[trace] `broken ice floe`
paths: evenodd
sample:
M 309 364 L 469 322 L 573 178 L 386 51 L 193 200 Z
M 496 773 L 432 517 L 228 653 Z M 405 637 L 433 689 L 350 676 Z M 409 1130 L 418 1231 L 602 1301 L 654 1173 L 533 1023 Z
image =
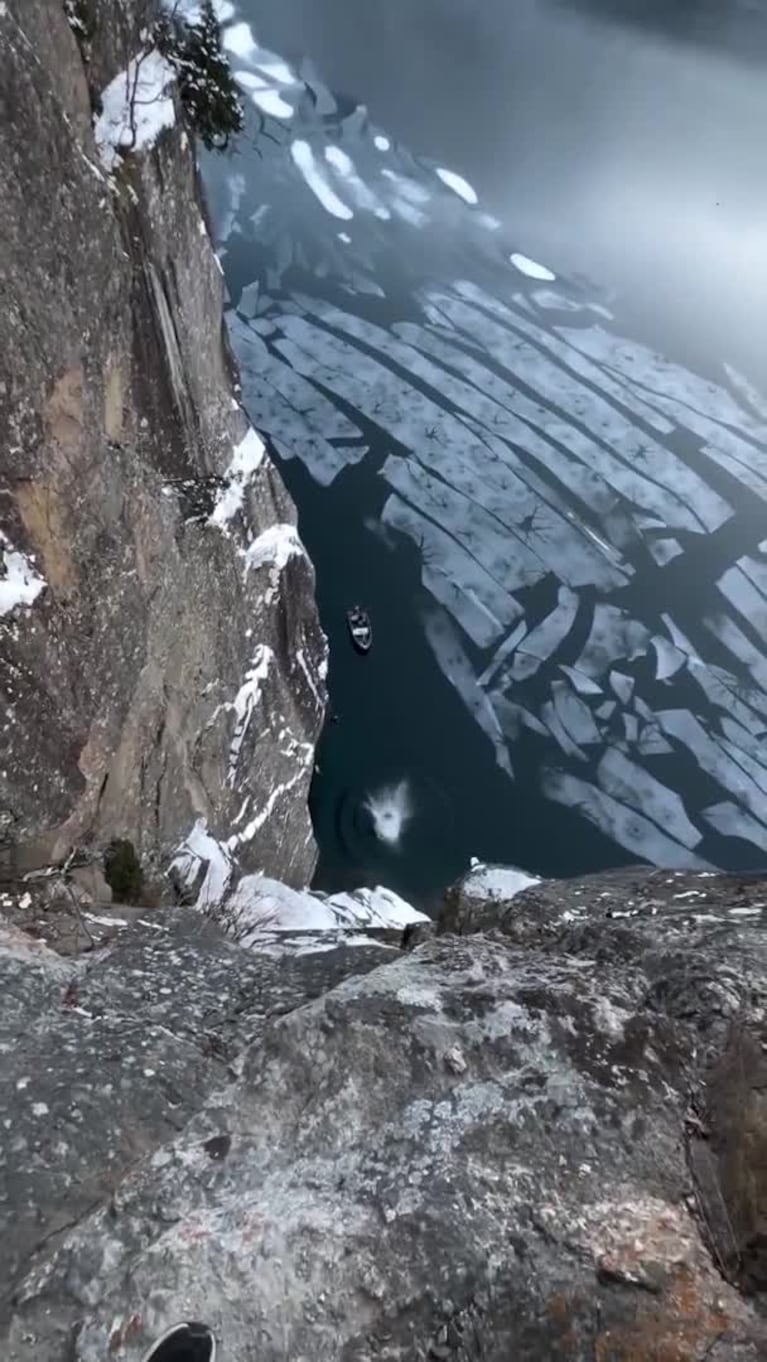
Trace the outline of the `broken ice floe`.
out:
M 662 831 L 650 820 L 603 790 L 582 779 L 565 772 L 548 770 L 543 773 L 543 789 L 549 798 L 575 809 L 621 846 L 653 864 L 674 868 L 699 867 L 706 868 L 706 862 Z
M 455 172 L 444 168 L 438 167 L 435 172 L 443 183 L 468 204 L 475 206 L 478 202 L 478 196 L 472 186 L 461 176 Z
M 339 198 L 333 189 L 327 177 L 319 166 L 309 143 L 301 139 L 297 139 L 291 145 L 291 157 L 313 193 L 328 213 L 343 220 L 350 220 L 354 215 L 353 210 Z
M 512 264 L 522 273 L 528 277 L 545 282 L 552 282 L 556 281 L 556 276 L 551 270 L 519 252 L 514 252 L 510 257 Z
M 488 698 L 477 682 L 472 666 L 463 648 L 458 634 L 444 612 L 435 610 L 427 614 L 424 621 L 426 635 L 441 669 L 447 678 L 456 688 L 470 711 L 493 745 L 498 764 L 511 776 L 512 770 L 500 725 Z

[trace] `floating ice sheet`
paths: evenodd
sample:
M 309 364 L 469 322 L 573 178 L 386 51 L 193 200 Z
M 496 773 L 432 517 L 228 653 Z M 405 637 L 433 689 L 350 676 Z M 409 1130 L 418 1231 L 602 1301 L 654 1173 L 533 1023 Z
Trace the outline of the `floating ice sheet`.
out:
M 552 282 L 556 281 L 556 276 L 551 270 L 519 252 L 514 252 L 510 257 L 512 264 L 522 273 L 528 277 L 541 281 Z
M 621 846 L 653 864 L 671 868 L 708 867 L 688 848 L 675 841 L 644 816 L 601 789 L 584 780 L 563 771 L 544 771 L 543 786 L 546 795 L 557 802 L 575 809 Z

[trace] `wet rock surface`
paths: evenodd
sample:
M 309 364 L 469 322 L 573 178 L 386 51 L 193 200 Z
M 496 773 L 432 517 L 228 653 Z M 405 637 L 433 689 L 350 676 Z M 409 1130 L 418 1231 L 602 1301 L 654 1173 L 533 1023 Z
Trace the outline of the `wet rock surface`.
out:
M 15 874 L 63 860 L 74 846 L 102 850 L 112 838 L 129 838 L 146 868 L 160 872 L 199 819 L 220 840 L 235 836 L 237 861 L 300 884 L 309 878 L 316 857 L 305 801 L 324 702 L 324 645 L 313 600 L 313 572 L 294 531 L 295 512 L 276 471 L 251 442 L 248 476 L 231 477 L 246 429 L 222 325 L 223 282 L 209 239 L 195 166 L 194 148 L 177 111 L 152 144 L 123 157 L 108 174 L 94 139 L 92 105 L 140 47 L 139 32 L 155 10 L 144 3 L 88 6 L 88 42 L 57 0 L 11 0 L 0 7 L 0 179 L 0 285 L 5 303 L 0 338 L 0 435 L 3 475 L 0 497 L 0 580 L 8 597 L 15 576 L 18 604 L 3 598 L 0 620 L 0 873 Z M 210 516 L 229 488 L 231 515 Z
M 66 1106 L 46 1118 L 39 1149 L 30 1144 L 28 1119 L 13 1171 L 25 1189 L 3 1240 L 17 1267 L 5 1309 L 3 1353 L 13 1362 L 95 1362 L 109 1356 L 136 1362 L 154 1334 L 189 1313 L 211 1321 L 227 1362 L 309 1357 L 333 1359 L 596 1359 L 600 1362 L 754 1362 L 767 1354 L 764 1302 L 765 1169 L 764 1055 L 767 1044 L 767 939 L 760 919 L 767 881 L 636 871 L 559 884 L 535 884 L 492 906 L 456 889 L 443 928 L 462 902 L 461 935 L 443 932 L 404 952 L 380 945 L 287 955 L 272 933 L 261 955 L 226 942 L 194 913 L 129 926 L 102 950 L 74 962 L 9 936 L 3 958 L 8 1035 L 22 1035 L 33 1010 L 58 1056 L 74 1024 L 114 1033 L 124 1019 L 126 1100 L 102 1104 L 103 1134 L 59 1133 Z M 62 1137 L 102 1180 L 88 1203 L 75 1165 L 66 1210 L 52 1199 L 52 1145 Z M 33 1203 L 74 1223 L 34 1238 L 21 1211 Z M 57 1102 L 10 1086 L 13 1120 L 28 1101 Z M 101 1081 L 102 1060 L 86 1044 L 83 1063 Z M 74 984 L 85 1018 L 60 1004 Z M 19 1066 L 35 1073 L 25 1034 Z M 155 1072 L 130 1085 L 132 1069 Z

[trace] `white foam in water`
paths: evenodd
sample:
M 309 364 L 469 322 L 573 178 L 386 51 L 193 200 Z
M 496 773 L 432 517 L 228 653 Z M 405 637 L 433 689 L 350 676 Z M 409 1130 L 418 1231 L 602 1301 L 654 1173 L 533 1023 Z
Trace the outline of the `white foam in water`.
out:
M 403 780 L 394 785 L 385 787 L 376 793 L 368 796 L 364 802 L 364 806 L 371 816 L 375 833 L 379 840 L 393 847 L 398 846 L 403 832 L 413 815 L 413 807 L 407 780 Z
M 510 257 L 512 264 L 522 273 L 531 278 L 546 282 L 552 282 L 556 281 L 556 275 L 549 269 L 521 253 L 515 252 Z
M 310 145 L 305 141 L 298 139 L 291 144 L 291 157 L 312 191 L 326 210 L 332 215 L 343 220 L 350 220 L 354 216 L 353 212 L 335 193 L 317 165 Z
M 443 183 L 466 202 L 472 205 L 478 204 L 478 197 L 472 186 L 462 177 L 456 173 L 444 168 L 437 168 L 436 173 Z

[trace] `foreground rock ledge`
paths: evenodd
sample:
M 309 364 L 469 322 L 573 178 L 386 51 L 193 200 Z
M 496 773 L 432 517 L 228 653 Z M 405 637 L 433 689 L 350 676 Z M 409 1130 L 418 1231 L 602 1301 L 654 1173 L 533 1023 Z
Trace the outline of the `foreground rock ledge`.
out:
M 6 1297 L 1 1354 L 12 1362 L 137 1362 L 155 1332 L 191 1313 L 216 1328 L 225 1362 L 445 1358 L 493 1362 L 595 1359 L 599 1362 L 748 1362 L 767 1356 L 763 1295 L 767 1286 L 767 934 L 767 880 L 622 872 L 566 884 L 531 884 L 510 902 L 483 900 L 469 887 L 454 892 L 446 922 L 456 928 L 407 953 L 372 944 L 288 956 L 235 947 L 193 914 L 156 914 L 130 926 L 90 958 L 64 960 L 9 931 L 2 949 L 4 1168 L 16 1202 L 3 1198 Z

